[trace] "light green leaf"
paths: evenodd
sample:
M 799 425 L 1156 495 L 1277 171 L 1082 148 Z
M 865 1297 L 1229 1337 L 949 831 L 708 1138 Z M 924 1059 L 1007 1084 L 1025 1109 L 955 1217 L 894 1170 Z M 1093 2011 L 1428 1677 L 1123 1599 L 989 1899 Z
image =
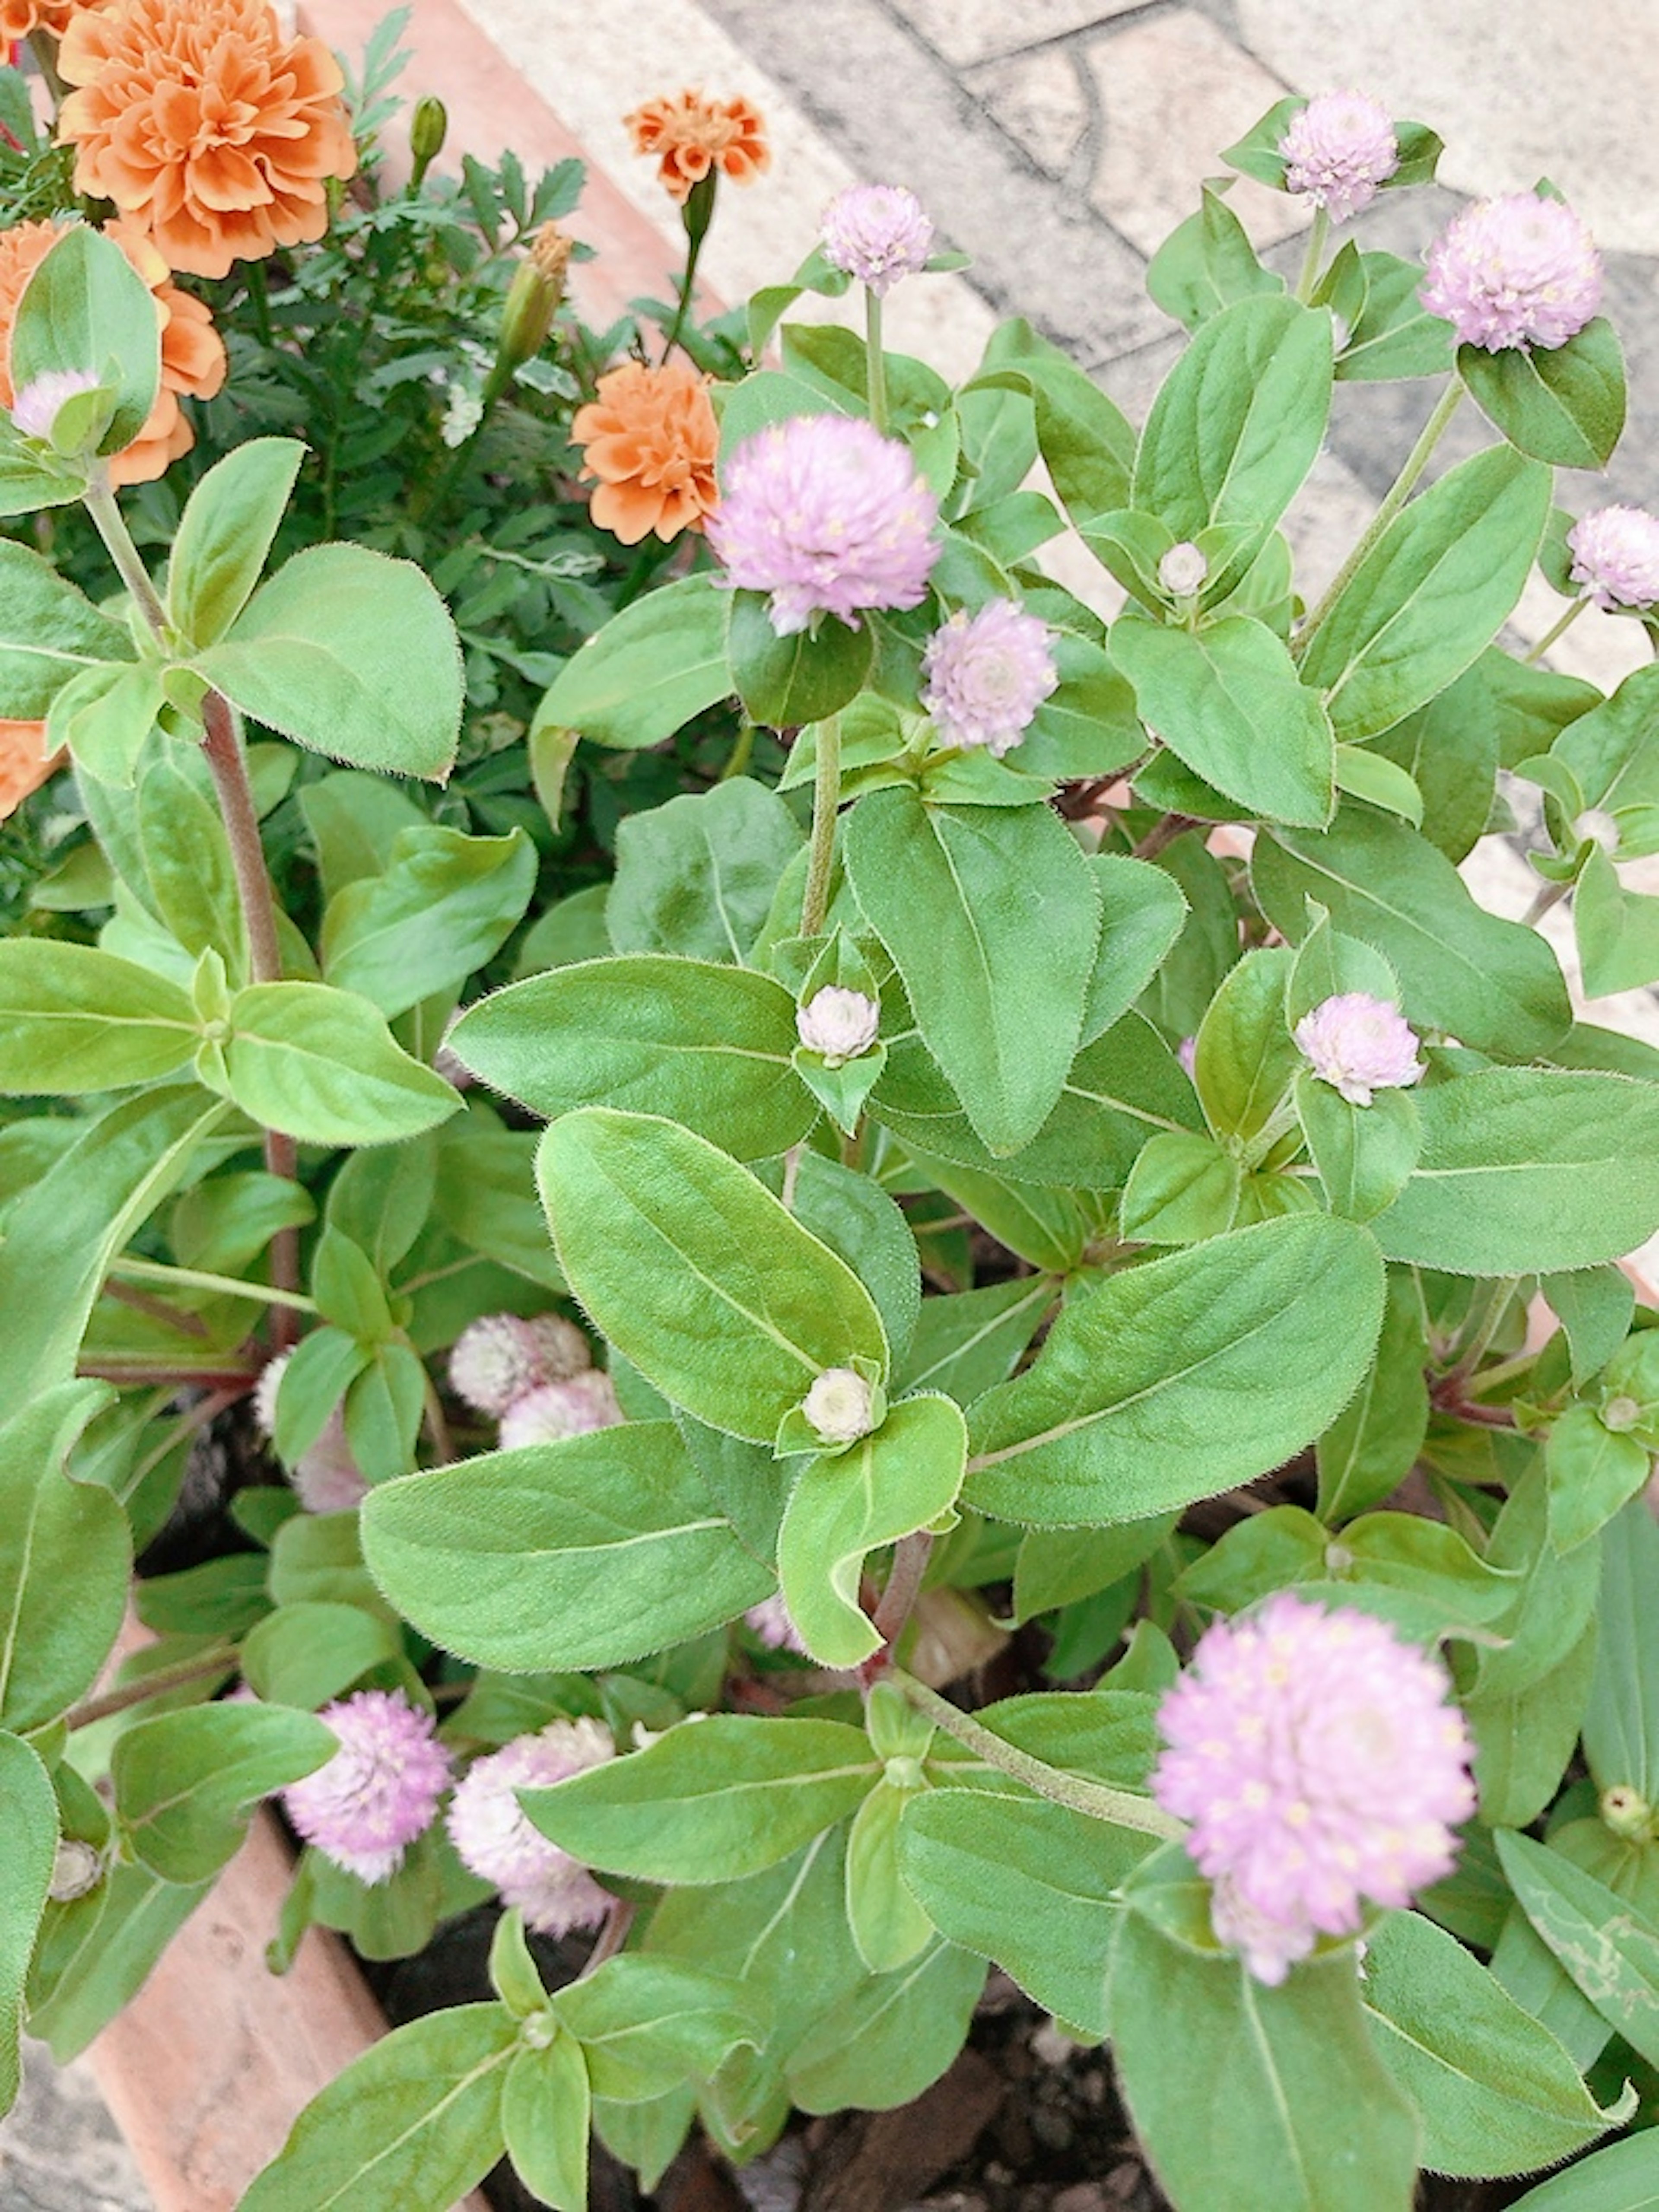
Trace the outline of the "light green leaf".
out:
M 397 1017 L 430 996 L 458 992 L 467 977 L 491 960 L 521 918 L 535 889 L 537 850 L 521 828 L 499 838 L 470 836 L 453 829 L 434 825 L 404 831 L 396 839 L 385 872 L 347 886 L 330 902 L 325 916 L 320 949 L 327 982 L 368 999 L 389 1018 Z
M 20 392 L 42 376 L 65 374 L 92 374 L 114 394 L 110 419 L 96 448 L 104 456 L 117 453 L 137 437 L 154 406 L 161 381 L 161 317 L 151 289 L 115 241 L 81 222 L 66 228 L 31 275 L 15 309 L 9 340 L 9 374 L 14 390 Z
M 1180 935 L 1187 917 L 1187 904 L 1176 881 L 1163 870 L 1117 854 L 1093 855 L 1090 864 L 1102 902 L 1103 929 L 1084 1013 L 1080 1042 L 1086 1046 L 1109 1030 L 1138 1000 Z
M 434 1127 L 459 1109 L 460 1100 L 449 1084 L 398 1048 L 378 1008 L 356 994 L 322 984 L 284 981 L 252 986 L 235 995 L 230 1015 L 232 1032 L 224 1051 L 229 1094 L 254 1121 L 307 1142 L 331 1146 L 362 1146 L 398 1141 Z
M 1207 1135 L 1183 1133 L 1156 1133 L 1139 1153 L 1125 1186 L 1119 1207 L 1123 1236 L 1154 1246 L 1190 1244 L 1222 1234 L 1233 1225 L 1242 1189 L 1239 1158 Z
M 265 436 L 247 441 L 219 460 L 191 490 L 176 534 L 168 568 L 167 602 L 170 623 L 188 645 L 198 648 L 216 643 L 230 629 L 253 592 L 285 509 L 307 448 L 297 440 Z
M 199 653 L 193 665 L 245 714 L 316 751 L 359 767 L 443 781 L 453 764 L 463 704 L 461 654 L 447 608 L 424 574 L 413 565 L 355 544 L 330 544 L 296 553 L 253 597 L 223 640 Z
M 1383 1271 L 1375 1243 L 1364 1231 L 1330 1217 L 1300 1216 L 1239 1231 L 1115 1275 L 1066 1306 L 1026 1374 L 988 1393 L 972 1410 L 966 1502 L 997 1517 L 1038 1527 L 1137 1520 L 1249 1480 L 1281 1462 L 1328 1425 L 1356 1389 L 1373 1358 L 1383 1305 Z
M 568 2033 L 561 2033 L 544 2048 L 527 2043 L 512 2057 L 504 2084 L 501 2102 L 501 2125 L 507 2152 L 522 2184 L 541 2202 L 560 2212 L 587 2212 L 591 2094 L 587 2065 L 581 2045 Z
M 1365 1223 L 1382 1213 L 1404 1188 L 1420 1155 L 1422 1138 L 1419 1119 L 1412 1092 L 1404 1089 L 1378 1089 L 1367 1106 L 1356 1106 L 1308 1069 L 1297 1077 L 1295 1092 L 1297 1116 L 1332 1212 Z
M 1303 1062 L 1287 1025 L 1285 999 L 1295 957 L 1286 948 L 1274 947 L 1250 952 L 1230 971 L 1216 994 L 1198 1030 L 1194 1058 L 1194 1081 L 1211 1128 L 1219 1139 L 1253 1139 L 1267 1128 Z
M 657 1118 L 591 1108 L 562 1116 L 544 1136 L 537 1171 L 565 1277 L 600 1329 L 667 1398 L 712 1427 L 770 1444 L 784 1414 L 799 1404 L 821 1371 L 864 1360 L 885 1376 L 888 1350 L 874 1302 L 844 1263 L 802 1227 L 756 1178 L 703 1139 Z
M 0 2118 L 10 2110 L 21 2084 L 20 2045 L 24 1990 L 41 1914 L 46 1905 L 59 1833 L 58 1806 L 48 1774 L 37 1753 L 17 1736 L 0 1731 L 0 1831 L 6 1838 L 7 1877 L 0 1896 Z
M 702 793 L 681 795 L 647 812 L 624 817 L 617 831 L 617 871 L 603 902 L 611 944 L 618 952 L 675 953 L 707 961 L 744 964 L 767 921 L 779 880 L 804 844 L 803 832 L 785 802 L 749 777 L 734 777 Z
M 728 593 L 720 589 L 713 574 L 700 574 L 650 591 L 588 637 L 560 672 L 538 710 L 540 718 L 577 730 L 594 744 L 629 750 L 653 745 L 672 735 L 696 715 L 731 694 L 733 686 L 726 649 Z
M 865 1979 L 838 2002 L 822 2009 L 817 2019 L 796 2045 L 787 2069 L 790 2098 L 804 2112 L 823 2113 L 848 2107 L 884 2112 L 912 2101 L 944 2073 L 961 2048 L 987 1977 L 982 1960 L 956 1945 L 942 1942 L 931 1946 L 903 1968 Z
M 754 2007 L 740 1982 L 722 1972 L 671 1960 L 632 1954 L 612 1959 L 555 1995 L 550 2009 L 582 2046 L 594 2093 L 621 2102 L 646 2101 L 678 2087 L 687 2078 L 709 2080 L 738 2046 L 759 2047 Z
M 131 636 L 123 625 L 104 614 L 39 554 L 9 538 L 0 539 L 0 717 L 21 720 L 44 720 L 63 687 L 82 672 L 112 663 L 131 664 L 134 657 Z
M 718 1628 L 773 1593 L 775 1577 L 740 1545 L 728 1521 L 714 1509 L 672 1423 L 632 1423 L 550 1443 L 494 1453 L 376 1486 L 362 1508 L 362 1547 L 372 1572 L 398 1609 L 437 1644 L 476 1662 L 514 1671 L 615 1666 Z
M 1554 347 L 1511 347 L 1495 352 L 1471 344 L 1458 348 L 1457 373 L 1483 412 L 1516 449 L 1540 461 L 1574 469 L 1604 470 L 1624 428 L 1626 412 L 1625 368 L 1618 337 L 1607 319 L 1598 315 L 1564 343 Z
M 0 942 L 0 1092 L 71 1095 L 123 1088 L 161 1080 L 188 1062 L 200 1040 L 200 1022 L 187 993 L 148 969 L 88 945 L 43 938 L 12 937 Z
M 1549 1846 L 1504 1828 L 1495 1837 L 1500 1861 L 1527 1917 L 1584 1995 L 1624 2039 L 1652 2065 L 1659 2051 L 1659 1929 L 1594 1877 Z
M 1512 2212 L 1650 2212 L 1659 2198 L 1659 2134 L 1648 2128 L 1553 2176 L 1513 2203 Z
M 34 1729 L 64 1711 L 90 1688 L 112 1646 L 125 1610 L 132 1548 L 125 1515 L 112 1492 L 100 1484 L 70 1480 L 64 1462 L 84 1428 L 110 1396 L 106 1385 L 64 1382 L 21 1407 L 0 1431 L 0 1722 L 16 1730 Z
M 219 1703 L 167 1712 L 135 1723 L 120 1734 L 112 1756 L 111 1771 L 121 1831 L 138 1859 L 165 1880 L 188 1885 L 205 1880 L 228 1862 L 241 1843 L 249 1811 L 260 1799 L 324 1765 L 338 1750 L 338 1740 L 326 1723 L 307 1714 L 270 1705 Z
M 1601 1547 L 1601 1587 L 1596 1614 L 1599 1628 L 1594 1677 L 1583 1727 L 1584 1755 L 1598 1789 L 1629 1786 L 1650 1803 L 1659 1792 L 1659 1525 L 1644 1503 L 1637 1500 L 1625 1509 L 1616 1534 Z
M 908 1965 L 935 1936 L 933 1924 L 900 1874 L 898 1844 L 904 1809 L 918 1792 L 884 1780 L 867 1796 L 854 1815 L 849 1831 L 847 1864 L 847 1901 L 848 1921 L 860 1956 L 872 1973 L 885 1973 Z

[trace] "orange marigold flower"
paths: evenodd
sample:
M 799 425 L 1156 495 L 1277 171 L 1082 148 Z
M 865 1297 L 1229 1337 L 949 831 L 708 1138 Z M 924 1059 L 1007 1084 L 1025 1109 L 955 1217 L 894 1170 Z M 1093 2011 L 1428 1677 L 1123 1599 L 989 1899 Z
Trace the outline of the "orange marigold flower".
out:
M 584 449 L 583 478 L 599 480 L 591 503 L 592 517 L 625 544 L 636 544 L 653 531 L 665 543 L 686 529 L 698 529 L 718 503 L 715 470 L 719 431 L 703 379 L 683 362 L 672 362 L 655 368 L 630 362 L 599 380 L 597 399 L 579 410 L 572 423 L 572 440 Z
M 50 777 L 62 761 L 62 752 L 49 752 L 46 744 L 46 725 L 42 721 L 0 720 L 0 820 L 9 816 Z
M 343 73 L 325 45 L 316 38 L 282 39 L 270 0 L 120 0 L 112 9 L 76 15 L 60 46 L 58 69 L 75 89 L 59 112 L 60 137 L 77 146 L 76 190 L 108 199 L 149 232 L 171 270 L 223 277 L 237 259 L 253 259 L 322 235 L 328 220 L 326 179 L 352 175 L 357 156 L 341 99 Z
M 693 187 L 716 168 L 737 183 L 748 184 L 769 166 L 770 155 L 763 119 L 757 110 L 740 96 L 720 103 L 691 89 L 675 96 L 664 96 L 647 102 L 623 118 L 638 154 L 659 157 L 659 179 L 676 202 L 684 204 Z
M 79 8 L 98 4 L 98 0 L 0 0 L 0 43 L 21 41 L 40 28 L 60 38 Z
M 108 461 L 110 477 L 117 486 L 153 480 L 194 443 L 194 432 L 179 404 L 180 397 L 212 398 L 223 385 L 227 367 L 225 350 L 205 304 L 173 285 L 161 254 L 137 226 L 119 217 L 105 227 L 155 295 L 161 323 L 161 381 L 156 401 L 137 440 Z M 25 286 L 61 233 L 56 225 L 41 220 L 0 232 L 0 404 L 9 408 L 15 397 L 9 373 L 9 339 L 12 323 Z

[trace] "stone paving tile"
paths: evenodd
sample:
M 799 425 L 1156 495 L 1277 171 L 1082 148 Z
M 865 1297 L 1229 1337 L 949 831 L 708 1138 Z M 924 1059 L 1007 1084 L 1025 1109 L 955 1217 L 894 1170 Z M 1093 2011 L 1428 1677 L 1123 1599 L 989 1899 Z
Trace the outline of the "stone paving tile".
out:
M 963 82 L 1037 165 L 1057 179 L 1066 177 L 1097 118 L 1091 79 L 1085 73 L 1078 46 L 1070 43 L 1016 55 L 966 72 Z
M 14 2110 L 0 2125 L 0 2212 L 150 2212 L 151 2199 L 121 2139 L 108 2118 L 89 2070 L 79 2063 L 58 2069 L 41 2045 L 25 2042 L 23 2087 Z
M 1174 227 L 1198 207 L 1200 181 L 1219 171 L 1218 151 L 1238 139 L 1287 88 L 1225 37 L 1206 16 L 1183 6 L 1088 40 L 1085 53 L 1097 85 L 1103 116 L 1102 150 L 1088 196 L 1093 207 L 1110 225 L 1150 257 Z M 1258 242 L 1276 240 L 1305 228 L 1310 217 L 1299 202 L 1244 179 L 1234 188 L 1231 204 Z
M 1371 0 L 1236 0 L 1243 41 L 1267 65 L 1302 92 L 1352 84 L 1439 131 L 1448 145 L 1441 174 L 1458 191 L 1480 195 L 1529 188 L 1547 173 L 1590 222 L 1603 246 L 1659 252 L 1659 141 L 1651 126 L 1659 94 L 1659 56 L 1651 5 L 1630 6 L 1627 0 L 1420 0 L 1409 12 Z
M 960 68 L 1097 26 L 1145 4 L 1145 0 L 890 0 L 895 9 L 949 63 Z

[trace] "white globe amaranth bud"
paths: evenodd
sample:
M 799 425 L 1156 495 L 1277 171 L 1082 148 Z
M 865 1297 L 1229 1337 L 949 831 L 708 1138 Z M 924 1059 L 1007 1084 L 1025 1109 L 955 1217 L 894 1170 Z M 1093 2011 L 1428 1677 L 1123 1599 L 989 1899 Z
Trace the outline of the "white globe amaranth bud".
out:
M 90 1843 L 73 1838 L 62 1839 L 57 1848 L 50 1881 L 49 1896 L 55 1902 L 68 1903 L 88 1894 L 104 1879 L 104 1862 L 101 1855 Z
M 1578 841 L 1594 843 L 1603 851 L 1611 854 L 1616 851 L 1620 842 L 1620 828 L 1616 817 L 1607 809 L 1591 806 L 1578 815 L 1572 824 L 1574 836 Z
M 830 1066 L 838 1066 L 867 1052 L 877 1042 L 881 1010 L 877 1001 L 858 991 L 837 986 L 825 986 L 797 1010 L 796 1024 L 801 1045 L 821 1054 Z
M 869 1433 L 873 1426 L 874 1400 L 872 1385 L 851 1368 L 831 1368 L 821 1373 L 808 1392 L 802 1408 L 806 1421 L 825 1443 L 846 1445 Z
M 16 393 L 11 410 L 14 424 L 24 435 L 46 442 L 52 439 L 60 410 L 70 399 L 99 388 L 100 378 L 88 371 L 68 370 L 44 372 Z
M 1169 548 L 1158 563 L 1158 578 L 1161 588 L 1175 598 L 1188 598 L 1200 592 L 1209 575 L 1207 558 L 1197 545 L 1185 540 Z

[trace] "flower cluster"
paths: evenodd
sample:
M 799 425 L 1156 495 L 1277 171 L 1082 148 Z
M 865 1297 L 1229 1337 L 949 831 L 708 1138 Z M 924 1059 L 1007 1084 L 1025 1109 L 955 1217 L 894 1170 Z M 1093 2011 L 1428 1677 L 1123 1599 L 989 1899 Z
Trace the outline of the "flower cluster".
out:
M 1370 204 L 1381 185 L 1398 170 L 1400 157 L 1397 137 L 1387 110 L 1364 94 L 1350 90 L 1322 94 L 1310 100 L 1292 119 L 1278 149 L 1287 162 L 1285 183 L 1290 192 L 1306 197 L 1338 223 L 1349 219 Z
M 541 1834 L 521 1809 L 516 1794 L 520 1790 L 545 1788 L 612 1758 L 616 1751 L 610 1732 L 593 1719 L 556 1722 L 476 1760 L 456 1788 L 446 1818 L 448 1833 L 465 1867 L 495 1887 L 506 1905 L 520 1909 L 529 1929 L 555 1936 L 599 1923 L 613 1901 L 585 1866 Z
M 517 1398 L 501 1417 L 498 1439 L 503 1450 L 556 1441 L 617 1424 L 623 1417 L 610 1375 L 601 1370 L 590 1369 L 565 1379 L 542 1383 Z
M 1577 521 L 1567 533 L 1566 543 L 1571 556 L 1571 579 L 1585 587 L 1591 600 L 1600 607 L 1646 607 L 1659 602 L 1659 518 L 1632 506 L 1615 504 L 1595 510 Z
M 999 758 L 1020 742 L 1042 702 L 1054 690 L 1059 680 L 1046 624 L 1007 599 L 994 599 L 971 615 L 957 609 L 933 635 L 924 652 L 922 705 L 944 742 L 959 747 L 982 747 Z
M 1326 999 L 1296 1024 L 1292 1036 L 1316 1075 L 1356 1106 L 1370 1106 L 1375 1089 L 1413 1085 L 1426 1071 L 1416 1057 L 1418 1038 L 1394 1005 L 1363 993 L 1347 993 Z
M 799 632 L 826 612 L 857 629 L 861 610 L 913 608 L 922 600 L 939 550 L 934 533 L 939 506 L 903 443 L 884 437 L 867 421 L 832 414 L 799 416 L 766 428 L 738 447 L 726 466 L 724 500 L 708 526 L 709 540 L 733 585 L 770 594 L 771 626 L 779 636 Z
M 596 399 L 579 410 L 571 424 L 571 439 L 583 452 L 582 477 L 598 482 L 590 506 L 593 520 L 625 544 L 636 544 L 652 532 L 665 543 L 686 530 L 700 530 L 719 502 L 715 471 L 719 431 L 704 379 L 687 363 L 676 359 L 654 367 L 630 362 L 599 378 Z
M 763 119 L 753 105 L 739 96 L 720 102 L 690 88 L 676 95 L 660 96 L 646 102 L 623 118 L 636 153 L 659 160 L 659 179 L 673 199 L 683 205 L 696 185 L 716 172 L 739 184 L 750 184 L 769 166 L 770 155 Z
M 328 217 L 327 182 L 353 175 L 357 157 L 342 98 L 343 75 L 322 40 L 282 38 L 270 0 L 118 0 L 118 5 L 79 12 L 67 25 L 58 57 L 58 70 L 73 89 L 59 112 L 60 136 L 76 148 L 76 188 L 88 197 L 109 200 L 151 238 L 170 270 L 224 277 L 237 259 L 254 259 L 322 236 Z
M 407 1847 L 429 1827 L 450 1777 L 448 1754 L 435 1739 L 433 1717 L 410 1704 L 402 1692 L 367 1690 L 324 1706 L 318 1716 L 332 1729 L 340 1747 L 326 1763 L 283 1792 L 284 1808 L 296 1832 L 337 1865 L 370 1886 L 387 1880 L 400 1869 Z
M 1450 321 L 1460 342 L 1493 352 L 1516 348 L 1557 349 L 1583 329 L 1600 310 L 1602 288 L 1602 263 L 1587 227 L 1565 204 L 1539 193 L 1517 193 L 1478 203 L 1461 214 L 1428 251 L 1421 301 L 1429 313 Z
M 933 235 L 933 225 L 916 196 L 902 187 L 882 185 L 855 185 L 841 192 L 825 210 L 823 224 L 823 257 L 835 268 L 865 283 L 878 297 L 884 297 L 903 277 L 921 272 L 926 266 Z
M 1471 1742 L 1443 1668 L 1365 1613 L 1325 1609 L 1281 1592 L 1249 1619 L 1212 1626 L 1199 1643 L 1189 1669 L 1161 1703 L 1158 1720 L 1167 1746 L 1152 1778 L 1152 1796 L 1165 1810 L 1192 1824 L 1186 1849 L 1213 1885 L 1212 1920 L 1218 1940 L 1241 1951 L 1255 1977 L 1273 1984 L 1324 1936 L 1350 1936 L 1362 1926 L 1362 1901 L 1402 1909 L 1417 1890 L 1445 1876 L 1456 1858 L 1455 1827 L 1474 1811 Z
M 616 1424 L 622 1417 L 610 1376 L 592 1367 L 589 1341 L 580 1328 L 555 1312 L 526 1318 L 507 1313 L 483 1316 L 462 1332 L 451 1353 L 450 1380 L 457 1394 L 468 1406 L 500 1421 L 500 1446 L 506 1450 L 559 1439 Z

